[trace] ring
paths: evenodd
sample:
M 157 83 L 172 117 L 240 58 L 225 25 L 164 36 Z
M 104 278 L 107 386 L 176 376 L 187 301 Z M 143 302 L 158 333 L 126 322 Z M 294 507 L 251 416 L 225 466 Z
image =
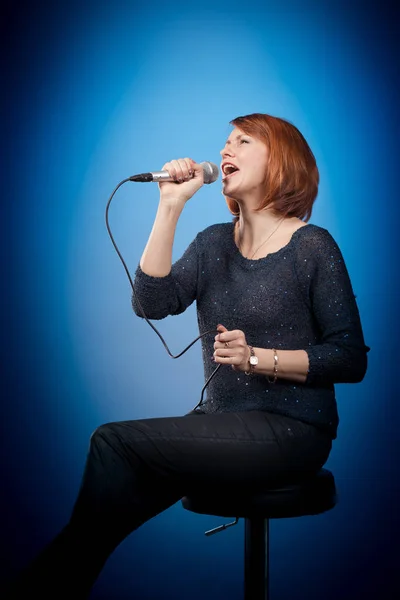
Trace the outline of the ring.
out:
M 225 342 L 225 347 L 229 348 L 227 347 L 229 347 L 229 342 Z

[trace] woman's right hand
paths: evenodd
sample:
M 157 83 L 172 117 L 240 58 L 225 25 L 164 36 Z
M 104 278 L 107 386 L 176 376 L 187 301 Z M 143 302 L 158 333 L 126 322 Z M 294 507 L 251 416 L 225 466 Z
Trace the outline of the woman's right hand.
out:
M 161 169 L 167 171 L 174 180 L 171 182 L 159 182 L 160 196 L 160 201 L 165 205 L 176 207 L 177 206 L 182 208 L 185 204 L 200 188 L 204 183 L 204 174 L 202 166 L 189 158 L 186 158 L 169 161 Z

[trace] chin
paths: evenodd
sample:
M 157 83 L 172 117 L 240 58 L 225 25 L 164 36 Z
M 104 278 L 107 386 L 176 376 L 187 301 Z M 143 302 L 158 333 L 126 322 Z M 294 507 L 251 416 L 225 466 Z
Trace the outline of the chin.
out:
M 237 187 L 230 185 L 230 184 L 229 180 L 227 183 L 223 184 L 222 192 L 224 195 L 229 197 L 237 201 L 236 196 L 239 196 L 238 191 L 239 191 Z

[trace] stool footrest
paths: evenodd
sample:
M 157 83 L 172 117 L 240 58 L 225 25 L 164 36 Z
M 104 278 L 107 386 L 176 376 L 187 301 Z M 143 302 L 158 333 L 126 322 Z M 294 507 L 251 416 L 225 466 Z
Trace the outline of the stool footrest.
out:
M 235 521 L 225 524 L 223 524 L 217 527 L 207 531 L 205 533 L 206 536 L 209 536 L 222 531 L 232 526 L 237 524 L 239 520 L 239 518 L 236 518 Z

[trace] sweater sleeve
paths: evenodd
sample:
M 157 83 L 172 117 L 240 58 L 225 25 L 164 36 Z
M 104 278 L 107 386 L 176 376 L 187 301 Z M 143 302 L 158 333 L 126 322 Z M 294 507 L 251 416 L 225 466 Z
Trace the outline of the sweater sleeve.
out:
M 341 383 L 357 383 L 363 379 L 367 368 L 367 354 L 370 349 L 365 343 L 358 308 L 349 275 L 341 252 L 334 240 L 327 230 L 320 228 L 315 228 L 310 235 L 306 235 L 297 257 L 297 273 L 301 284 L 307 296 L 307 300 L 316 322 L 319 334 L 317 343 L 305 348 L 309 358 L 309 368 L 306 384 L 313 385 Z
M 145 274 L 139 265 L 135 273 L 134 286 L 135 293 L 132 294 L 132 304 L 134 312 L 139 316 L 143 318 L 139 303 L 142 307 L 147 318 L 157 320 L 162 319 L 169 315 L 176 315 L 185 311 L 196 298 L 197 290 L 197 271 L 198 267 L 197 242 L 197 237 L 189 246 L 181 258 L 173 264 L 170 273 L 163 277 L 155 277 Z

